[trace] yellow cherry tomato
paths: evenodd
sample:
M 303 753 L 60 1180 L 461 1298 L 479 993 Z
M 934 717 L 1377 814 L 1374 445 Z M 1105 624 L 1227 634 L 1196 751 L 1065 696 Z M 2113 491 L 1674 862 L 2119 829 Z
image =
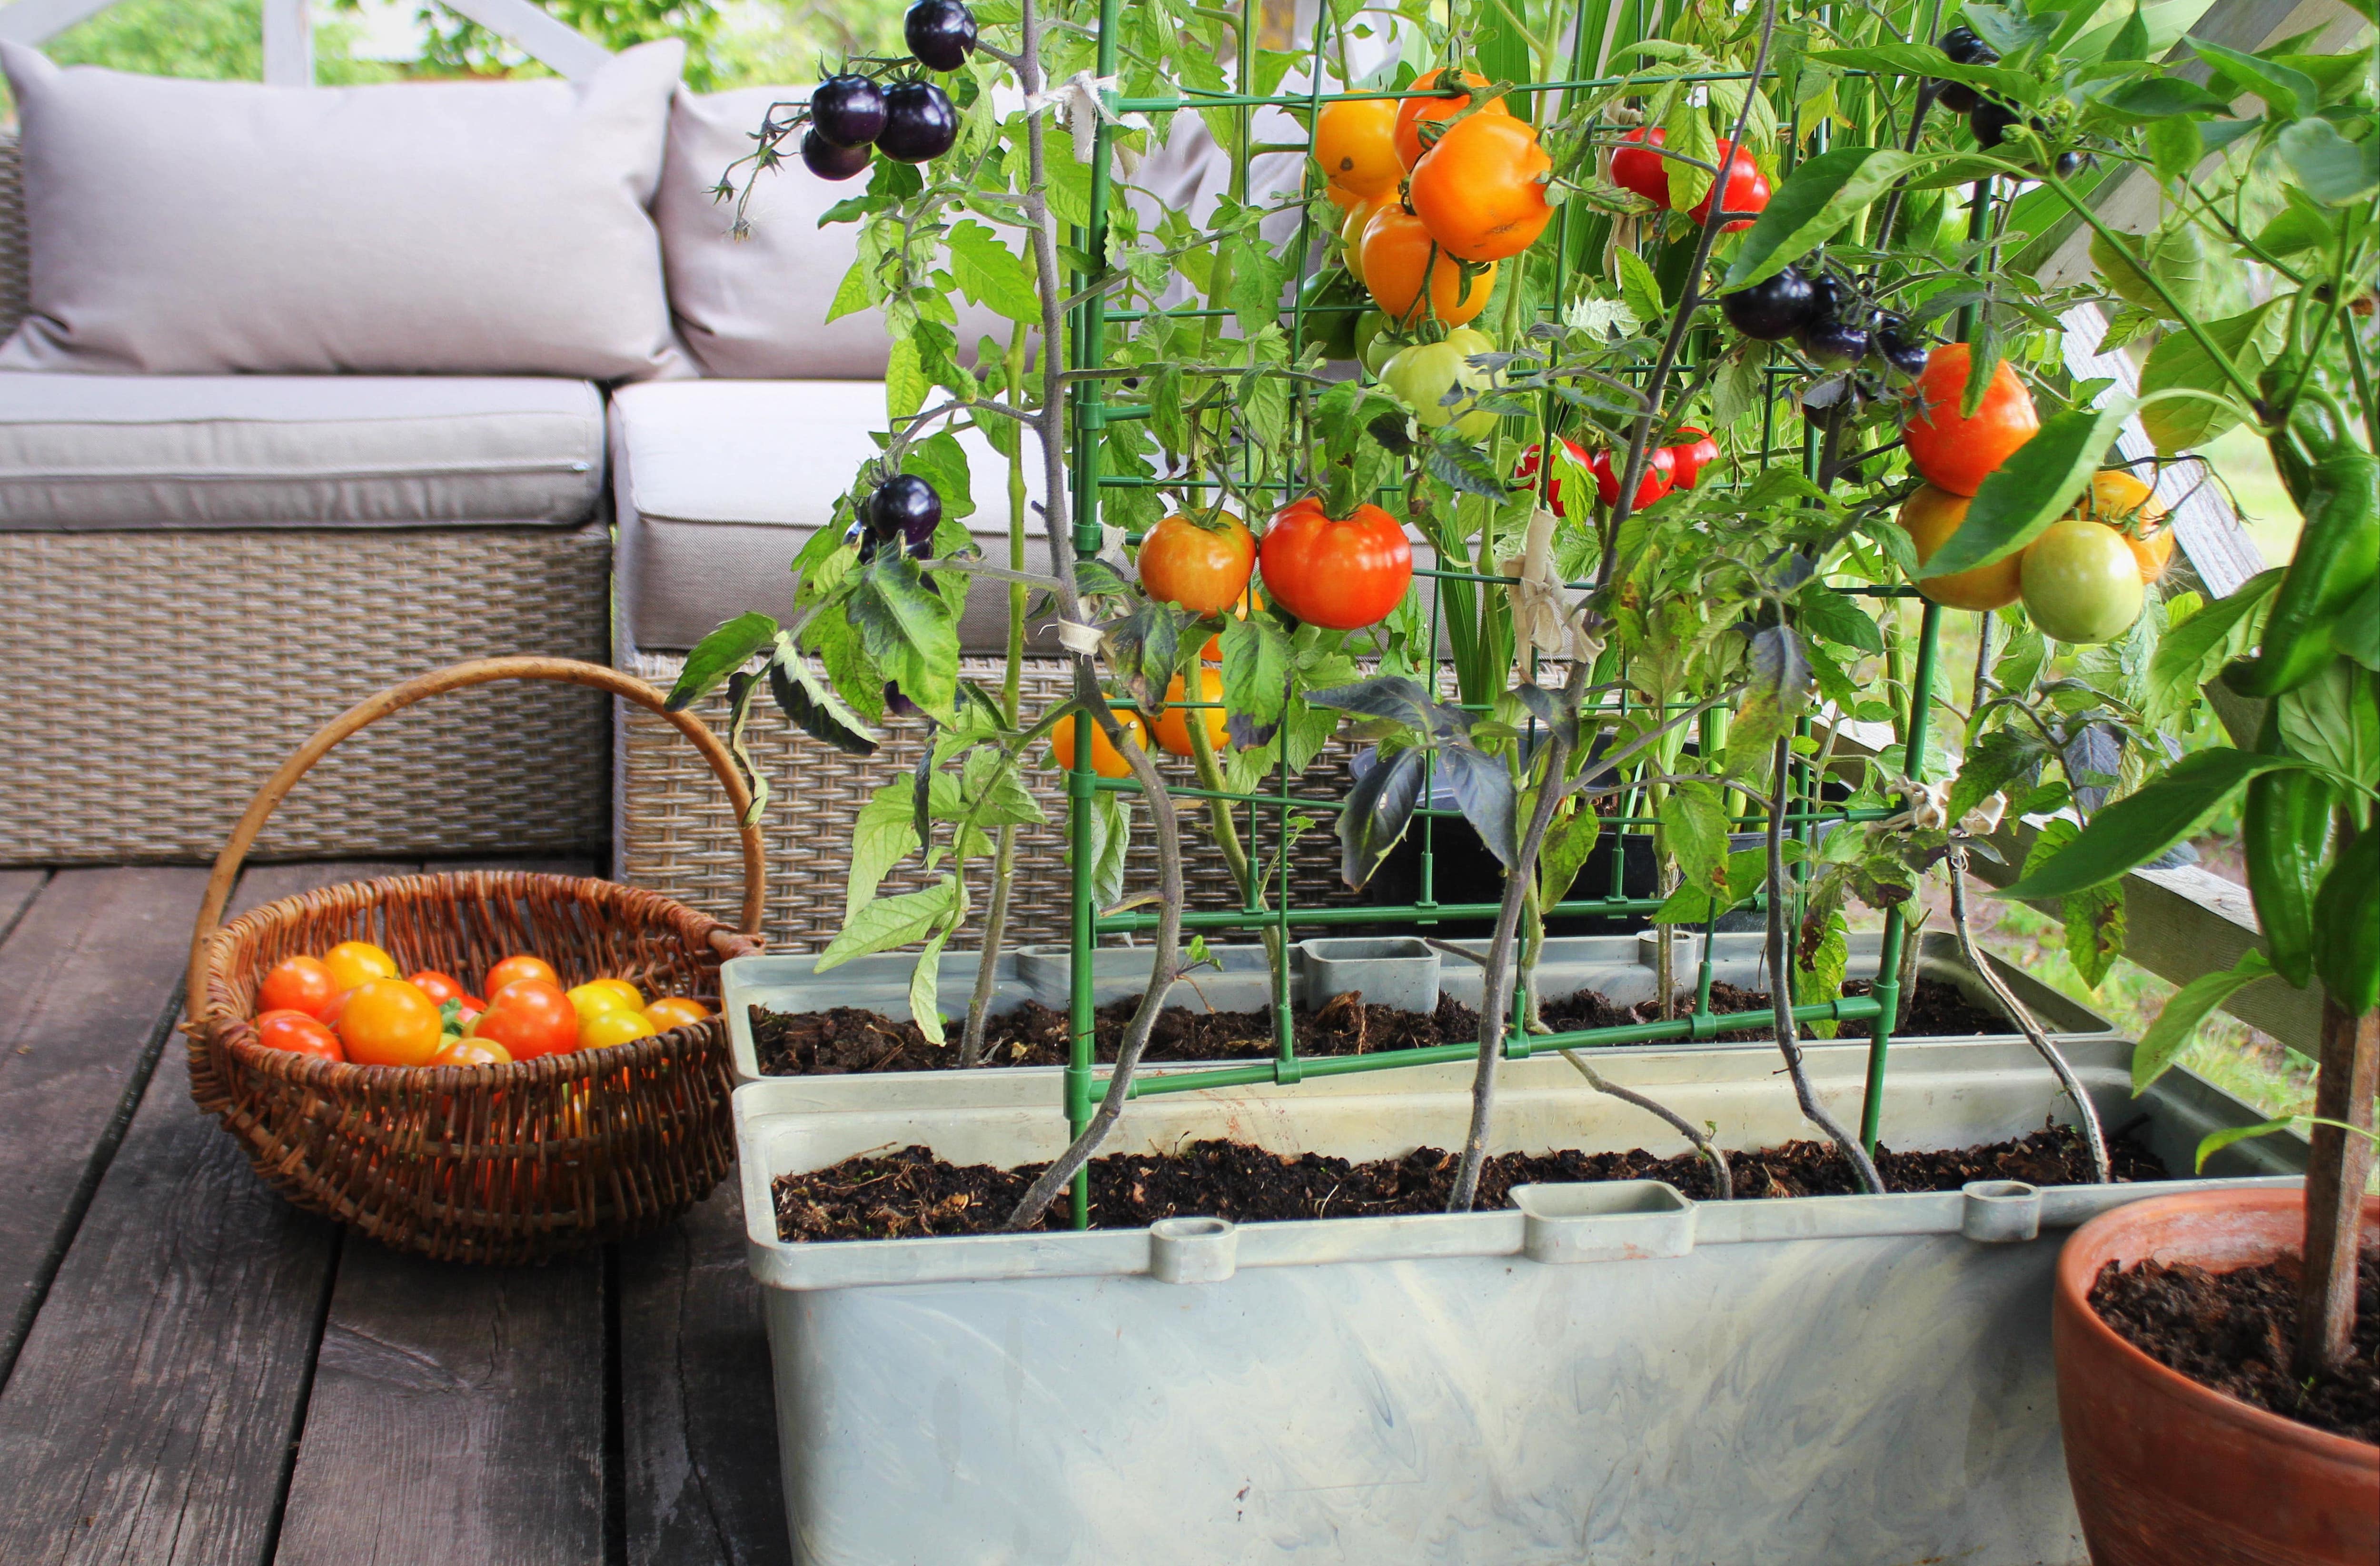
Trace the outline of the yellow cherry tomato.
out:
M 375 944 L 360 941 L 342 941 L 325 953 L 322 961 L 330 975 L 334 994 L 358 988 L 371 979 L 400 977 L 399 966 L 389 953 Z
M 639 1013 L 645 1006 L 644 998 L 633 984 L 615 978 L 600 978 L 578 986 L 567 991 L 568 998 L 581 1016 L 599 1011 L 624 1010 Z
M 583 1016 L 579 1025 L 578 1040 L 580 1049 L 593 1049 L 624 1044 L 638 1038 L 653 1037 L 659 1030 L 642 1013 L 624 1010 L 602 1010 Z
M 702 1022 L 710 1016 L 710 1012 L 701 1002 L 688 998 L 669 997 L 657 1000 L 644 1009 L 644 1014 L 659 1032 Z

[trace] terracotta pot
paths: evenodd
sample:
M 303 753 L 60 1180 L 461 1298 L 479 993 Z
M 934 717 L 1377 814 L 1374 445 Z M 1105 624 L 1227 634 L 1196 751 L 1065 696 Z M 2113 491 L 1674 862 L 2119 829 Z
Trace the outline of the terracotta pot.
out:
M 2302 1196 L 2297 1190 L 2222 1190 L 2148 1199 L 2114 1209 L 2081 1227 L 2060 1251 L 2054 1291 L 2053 1338 L 2067 1468 L 2094 1566 L 2372 1566 L 2380 1560 L 2380 1447 L 2312 1428 L 2222 1394 L 2162 1366 L 2119 1337 L 2087 1305 L 2088 1292 L 2104 1263 L 2187 1262 L 2218 1271 L 2265 1263 L 2302 1244 Z M 2362 1208 L 2365 1230 L 2380 1225 L 2380 1196 Z

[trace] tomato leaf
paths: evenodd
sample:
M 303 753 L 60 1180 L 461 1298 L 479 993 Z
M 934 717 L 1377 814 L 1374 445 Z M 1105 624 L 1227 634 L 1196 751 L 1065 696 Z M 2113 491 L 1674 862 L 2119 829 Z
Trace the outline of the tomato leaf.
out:
M 1600 836 L 1601 818 L 1588 803 L 1575 798 L 1562 804 L 1541 848 L 1537 867 L 1540 904 L 1548 909 L 1563 900 Z
M 1888 189 L 1892 183 L 1918 162 L 1915 154 L 1887 148 L 1853 147 L 1832 150 L 1802 163 L 1775 193 L 1746 236 L 1720 291 L 1730 292 L 1762 282 L 1825 240 Z
M 2259 773 L 2305 765 L 2295 759 L 2255 755 L 2225 747 L 2192 753 L 2132 794 L 2099 810 L 2076 839 L 2042 866 L 1998 891 L 1997 895 L 2018 900 L 2054 900 L 2110 880 L 2166 853 Z
M 948 719 L 956 693 L 958 653 L 956 617 L 946 600 L 926 581 L 914 560 L 880 556 L 860 568 L 845 606 L 869 660 L 912 701 L 932 716 Z
M 1386 758 L 1376 757 L 1376 765 L 1349 790 L 1337 829 L 1342 849 L 1342 878 L 1349 888 L 1359 891 L 1369 881 L 1384 856 L 1404 832 L 1419 802 L 1425 770 L 1423 750 L 1408 747 Z
M 1718 894 L 1727 888 L 1730 825 L 1722 799 L 1714 785 L 1701 783 L 1680 783 L 1662 804 L 1659 814 L 1665 845 L 1677 860 L 1684 883 Z
M 1964 572 L 2002 559 L 2026 546 L 2070 509 L 2083 492 L 2131 410 L 2130 400 L 2119 398 L 2101 407 L 2072 409 L 2049 419 L 2036 433 L 1984 480 L 1961 526 L 1921 569 L 1921 577 Z
M 873 899 L 850 917 L 815 963 L 814 971 L 822 972 L 855 958 L 910 944 L 926 937 L 953 909 L 958 892 L 956 879 L 945 875 L 936 885 L 918 891 Z
M 828 682 L 819 677 L 788 636 L 776 636 L 777 650 L 767 668 L 771 694 L 780 710 L 800 731 L 846 754 L 864 757 L 875 753 L 878 738 L 842 699 Z
M 1491 759 L 1464 741 L 1452 741 L 1436 747 L 1439 774 L 1452 793 L 1457 807 L 1507 871 L 1514 868 L 1518 856 L 1514 789 L 1511 772 L 1502 761 Z
M 2250 985 L 2275 976 L 2263 951 L 2251 948 L 2231 969 L 2203 975 L 2181 987 L 2170 997 L 2136 1045 L 2132 1063 L 2133 1094 L 2137 1097 L 2156 1081 L 2188 1046 L 2207 1015 Z
M 1291 666 L 1291 639 L 1269 614 L 1257 613 L 1227 622 L 1220 635 L 1225 707 L 1232 715 L 1245 715 L 1267 730 L 1281 721 L 1287 698 Z
M 2307 193 L 2318 201 L 2336 206 L 2358 200 L 2380 184 L 2380 141 L 2368 135 L 2362 142 L 2348 141 L 2327 120 L 2309 117 L 2284 127 L 2277 140 L 2278 151 Z
M 2216 1153 L 2237 1143 L 2286 1131 L 2293 1124 L 2291 1117 L 2283 1117 L 2246 1126 L 2225 1127 L 2210 1133 L 2201 1140 L 2196 1148 L 2193 1166 L 2194 1171 L 2203 1171 L 2208 1160 Z
M 778 623 L 769 615 L 749 611 L 716 627 L 692 649 L 664 704 L 666 710 L 683 711 L 771 643 L 778 632 Z
M 2120 880 L 2070 894 L 2061 901 L 2059 916 L 2063 922 L 2065 949 L 2084 984 L 2095 990 L 2123 949 L 2126 931 L 2126 900 Z M 2048 861 L 2078 836 L 2081 830 L 2071 819 L 2055 819 L 2044 825 L 2025 860 L 2024 871 L 2028 874 Z
M 2162 455 L 2174 455 L 2209 441 L 2240 421 L 2240 412 L 2201 397 L 2178 397 L 2150 403 L 2141 408 L 2142 424 Z M 2235 389 L 2191 332 L 2174 331 L 2151 351 L 2142 370 L 2138 390 L 2144 400 L 2153 393 L 2178 387 L 2233 396 Z M 2252 382 L 2278 346 L 2287 317 L 2275 311 L 2281 300 L 2268 300 L 2240 314 L 2207 323 L 2206 334 Z
M 1018 255 L 1007 248 L 988 225 L 968 220 L 955 225 L 947 236 L 953 278 L 970 301 L 985 305 L 1010 320 L 1038 326 L 1040 304 Z
M 912 1019 L 926 1040 L 938 1046 L 948 1043 L 938 998 L 940 956 L 953 927 L 946 924 L 929 939 L 921 950 L 912 972 L 907 1000 Z

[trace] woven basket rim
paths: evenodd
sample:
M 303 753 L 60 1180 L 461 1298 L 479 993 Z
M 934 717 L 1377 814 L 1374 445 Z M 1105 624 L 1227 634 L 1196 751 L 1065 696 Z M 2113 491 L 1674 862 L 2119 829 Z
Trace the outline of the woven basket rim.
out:
M 697 949 L 709 943 L 713 932 L 734 928 L 660 892 L 596 878 L 523 870 L 477 869 L 367 878 L 298 892 L 249 910 L 219 927 L 210 939 L 204 963 L 208 1004 L 202 1016 L 185 1026 L 230 1052 L 242 1065 L 285 1085 L 335 1094 L 351 1089 L 419 1084 L 456 1089 L 587 1080 L 676 1057 L 719 1019 L 713 1016 L 622 1045 L 565 1051 L 506 1063 L 468 1066 L 401 1066 L 331 1061 L 263 1046 L 257 1038 L 253 1016 L 244 1014 L 230 994 L 231 970 L 225 953 L 234 944 L 293 918 L 325 893 L 368 893 L 360 906 L 373 907 L 397 897 L 462 891 L 477 893 L 507 887 L 566 893 L 599 907 L 607 918 L 666 929 Z

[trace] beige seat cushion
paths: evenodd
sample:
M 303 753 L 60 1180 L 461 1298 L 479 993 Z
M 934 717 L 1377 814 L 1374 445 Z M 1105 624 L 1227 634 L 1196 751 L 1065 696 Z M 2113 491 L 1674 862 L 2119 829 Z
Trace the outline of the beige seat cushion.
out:
M 749 233 L 740 240 L 733 235 L 736 206 L 713 195 L 732 164 L 754 152 L 754 137 L 773 105 L 803 103 L 808 87 L 759 86 L 702 96 L 680 88 L 671 108 L 668 149 L 654 212 L 665 260 L 671 305 L 681 337 L 709 376 L 751 379 L 881 379 L 890 346 L 882 315 L 873 308 L 827 322 L 833 298 L 856 256 L 859 225 L 844 222 L 820 227 L 818 220 L 832 206 L 867 189 L 866 176 L 836 183 L 812 176 L 794 155 L 799 137 L 787 143 L 788 163 L 755 177 L 748 164 L 734 171 L 736 184 L 753 186 L 745 209 Z M 1005 346 L 1013 327 L 1004 318 L 953 295 L 961 352 L 969 358 L 985 334 Z
M 437 377 L 105 376 L 0 371 L 0 528 L 34 529 L 484 523 L 576 524 L 593 516 L 601 495 L 604 459 L 601 395 L 587 381 Z
M 833 504 L 878 447 L 869 433 L 886 426 L 882 384 L 871 382 L 722 381 L 655 382 L 620 389 L 611 404 L 613 491 L 620 528 L 619 602 L 628 640 L 638 649 L 684 649 L 731 616 L 754 609 L 783 619 L 791 606 L 790 561 L 817 528 L 832 525 Z M 976 511 L 967 525 L 989 557 L 1004 564 L 1009 521 L 1007 462 L 971 431 L 960 436 L 969 454 Z M 961 637 L 968 651 L 998 652 L 1006 645 L 1006 593 L 980 581 L 970 593 Z M 1028 571 L 1048 571 L 1038 513 L 1028 510 Z M 1026 440 L 1028 505 L 1042 494 L 1035 446 Z
M 32 312 L 0 351 L 0 369 L 176 374 L 355 372 L 565 376 L 609 382 L 683 370 L 669 324 L 658 237 L 646 210 L 656 188 L 683 44 L 672 40 L 626 50 L 582 81 L 428 82 L 316 90 L 145 77 L 85 67 L 60 69 L 34 50 L 0 42 L 21 124 Z

